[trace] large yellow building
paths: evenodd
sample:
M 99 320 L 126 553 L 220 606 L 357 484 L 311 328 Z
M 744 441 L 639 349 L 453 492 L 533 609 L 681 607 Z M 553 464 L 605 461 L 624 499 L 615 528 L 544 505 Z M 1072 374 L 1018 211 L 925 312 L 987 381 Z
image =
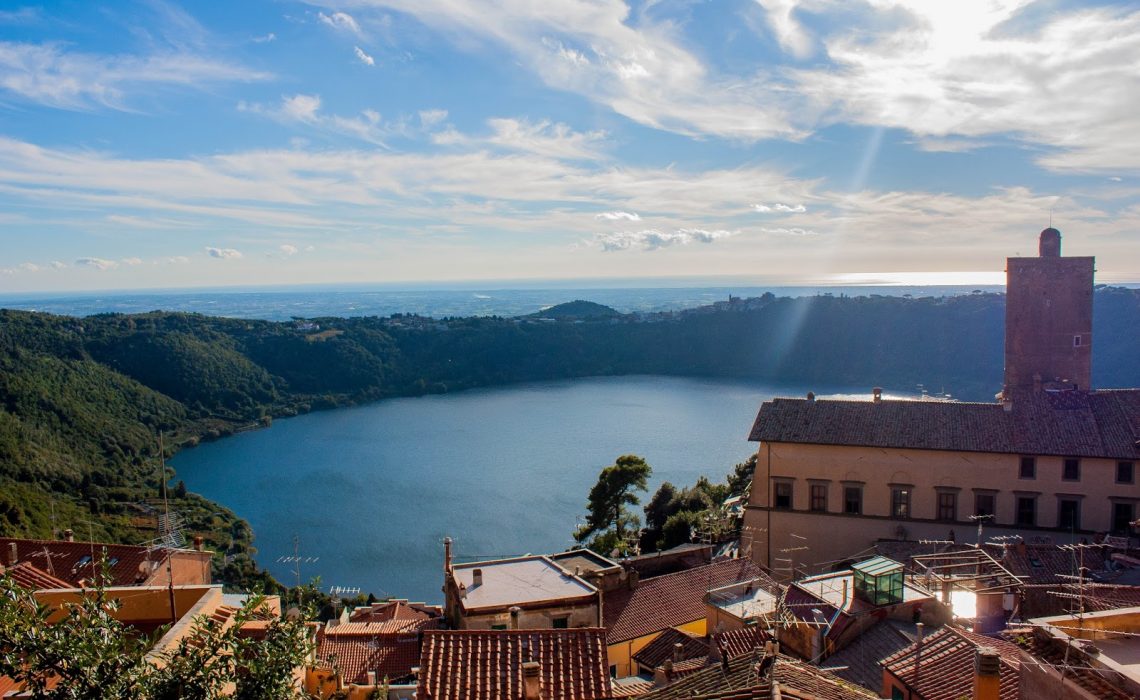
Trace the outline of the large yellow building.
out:
M 1100 534 L 1129 534 L 1140 496 L 1135 470 L 1140 457 L 1140 390 L 1091 390 L 1087 360 L 1092 342 L 1092 258 L 1060 258 L 1060 233 L 1050 228 L 1041 234 L 1041 258 L 1011 259 L 1008 270 L 1006 381 L 1004 391 L 991 403 L 883 400 L 878 389 L 864 401 L 777 399 L 762 404 L 749 439 L 760 442 L 750 501 L 745 514 L 742 544 L 757 562 L 787 576 L 835 569 L 861 557 L 880 539 L 975 541 L 975 528 L 980 517 L 988 536 L 1009 535 L 1060 543 L 1091 539 Z

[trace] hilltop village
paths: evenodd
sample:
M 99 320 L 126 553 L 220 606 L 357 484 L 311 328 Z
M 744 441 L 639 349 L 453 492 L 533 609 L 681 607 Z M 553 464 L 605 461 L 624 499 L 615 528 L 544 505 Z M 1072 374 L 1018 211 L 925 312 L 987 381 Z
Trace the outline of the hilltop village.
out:
M 1140 488 L 1135 470 L 1140 454 L 1140 389 L 1105 389 L 1092 384 L 1094 258 L 1061 256 L 1061 233 L 1050 227 L 1039 236 L 1039 256 L 1008 259 L 1003 382 L 992 401 L 890 400 L 875 388 L 862 400 L 779 398 L 761 405 L 750 434 L 757 448 L 750 490 L 719 508 L 736 525 L 717 537 L 694 531 L 694 542 L 652 554 L 584 549 L 463 563 L 447 538 L 440 567 L 441 601 L 417 602 L 396 598 L 344 607 L 322 623 L 304 623 L 308 650 L 289 676 L 295 690 L 320 698 L 583 700 L 610 698 L 889 698 L 896 700 L 1140 698 L 1140 543 L 1135 536 Z M 30 591 L 45 609 L 57 611 L 95 594 L 126 601 L 112 612 L 123 626 L 154 637 L 150 654 L 165 664 L 203 621 L 244 640 L 267 639 L 276 620 L 298 614 L 287 599 L 229 594 L 211 580 L 210 553 L 201 538 L 191 543 L 159 539 L 151 547 L 79 542 L 69 530 L 58 540 L 0 538 L 0 564 L 7 585 Z M 0 679 L 0 697 L 32 697 L 28 682 L 12 675 Z

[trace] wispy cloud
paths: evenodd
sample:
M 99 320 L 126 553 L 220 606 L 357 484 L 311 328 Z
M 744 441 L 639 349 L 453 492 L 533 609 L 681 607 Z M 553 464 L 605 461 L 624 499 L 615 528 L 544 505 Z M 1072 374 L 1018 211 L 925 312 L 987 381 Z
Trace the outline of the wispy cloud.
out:
M 271 43 L 277 39 L 276 34 L 272 32 L 270 32 L 264 35 L 255 37 L 251 40 L 256 43 Z
M 62 45 L 0 42 L 0 90 L 30 102 L 63 109 L 86 109 L 101 107 L 123 110 L 131 109 L 127 98 L 131 91 L 142 86 L 179 86 L 197 89 L 214 83 L 255 81 L 267 79 L 269 74 L 207 56 L 180 50 L 163 51 L 146 55 L 108 55 L 70 51 Z
M 323 12 L 318 12 L 318 18 L 320 22 L 330 27 L 339 31 L 343 31 L 357 35 L 361 35 L 361 29 L 358 23 L 352 16 L 345 12 L 337 11 L 327 15 Z
M 374 58 L 363 50 L 358 46 L 354 46 L 354 53 L 358 60 L 363 64 L 369 66 L 374 66 L 375 62 Z
M 297 247 L 291 244 L 283 244 L 278 247 L 281 253 L 286 256 L 291 256 L 295 255 L 299 252 Z
M 243 257 L 241 252 L 232 248 L 205 247 L 205 251 L 209 257 L 220 259 L 238 259 Z
M 632 232 L 596 233 L 594 240 L 605 252 L 622 251 L 636 249 L 651 251 L 676 245 L 687 245 L 691 243 L 711 243 L 717 240 L 734 235 L 739 232 L 723 230 L 709 230 L 690 228 L 682 228 L 669 233 L 654 229 Z
M 793 205 L 789 205 L 781 203 L 776 203 L 769 205 L 760 203 L 751 205 L 753 210 L 760 213 L 769 213 L 773 212 L 786 213 L 803 213 L 807 211 L 806 206 L 802 204 Z
M 636 213 L 620 211 L 614 211 L 612 212 L 605 212 L 595 215 L 595 219 L 610 221 L 626 220 L 631 221 L 640 221 L 641 217 Z
M 100 258 L 88 257 L 90 258 L 80 258 L 75 261 L 75 266 L 95 268 L 102 271 L 116 268 L 118 265 L 117 261 Z

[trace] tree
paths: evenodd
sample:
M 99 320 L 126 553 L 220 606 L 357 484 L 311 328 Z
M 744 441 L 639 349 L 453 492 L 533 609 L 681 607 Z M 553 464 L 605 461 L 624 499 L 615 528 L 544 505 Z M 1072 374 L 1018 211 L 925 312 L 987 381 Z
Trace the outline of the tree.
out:
M 179 499 L 185 499 L 187 496 L 187 488 L 185 483 L 183 480 L 179 480 L 176 485 L 174 492 L 175 497 Z
M 7 576 L 1 576 L 0 589 L 0 676 L 7 676 L 24 685 L 27 695 L 35 700 L 86 700 L 98 698 L 136 698 L 140 700 L 209 700 L 231 696 L 240 700 L 283 700 L 301 697 L 294 687 L 294 670 L 311 656 L 313 640 L 303 616 L 271 619 L 264 634 L 255 639 L 240 636 L 240 625 L 261 609 L 264 598 L 252 595 L 234 617 L 234 624 L 223 631 L 219 622 L 206 616 L 197 617 L 187 635 L 174 647 L 158 654 L 161 664 L 153 664 L 148 655 L 154 642 L 167 630 L 161 627 L 150 639 L 115 618 L 119 603 L 99 585 L 73 602 L 65 602 L 57 610 L 42 604 L 31 591 L 22 588 Z
M 647 480 L 653 471 L 643 458 L 635 455 L 622 455 L 611 465 L 604 468 L 599 475 L 598 480 L 590 492 L 587 505 L 588 513 L 586 522 L 575 534 L 576 541 L 583 542 L 592 535 L 598 534 L 591 546 L 614 545 L 608 549 L 603 548 L 603 553 L 608 553 L 611 549 L 623 545 L 627 528 L 637 530 L 637 518 L 626 511 L 626 506 L 640 504 L 639 498 L 634 492 L 647 490 Z
M 757 453 L 752 453 L 745 462 L 736 464 L 733 473 L 729 474 L 727 478 L 729 491 L 732 496 L 740 496 L 747 497 L 756 467 L 758 457 Z

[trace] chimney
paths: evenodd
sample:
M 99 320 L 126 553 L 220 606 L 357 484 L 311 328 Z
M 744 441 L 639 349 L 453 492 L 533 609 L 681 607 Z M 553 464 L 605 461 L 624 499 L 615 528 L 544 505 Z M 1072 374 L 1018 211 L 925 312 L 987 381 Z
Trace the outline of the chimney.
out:
M 815 401 L 815 396 L 814 392 L 810 391 L 808 391 L 806 397 L 807 401 L 812 402 L 810 401 Z
M 452 538 L 448 537 L 444 537 L 443 541 L 444 545 L 444 570 L 445 576 L 451 573 L 452 567 L 451 563 L 452 559 L 451 547 L 452 545 Z
M 880 403 L 882 398 L 882 389 L 879 387 L 874 387 L 872 391 L 874 403 Z
M 924 639 L 923 635 L 924 631 L 924 624 L 921 622 L 916 622 L 916 644 L 915 661 L 914 682 L 917 684 L 920 674 L 921 654 L 922 654 Z
M 9 542 L 9 551 L 8 564 L 12 566 L 18 563 L 18 547 L 16 542 Z
M 540 700 L 541 696 L 541 664 L 536 661 L 529 661 L 522 664 L 524 686 L 524 696 L 525 700 Z
M 629 569 L 627 573 L 627 585 L 629 590 L 633 590 L 637 588 L 639 580 L 639 572 L 635 569 Z
M 465 599 L 467 595 L 467 588 L 466 583 L 460 582 L 459 587 L 459 596 L 461 599 Z
M 679 642 L 673 645 L 673 659 L 674 663 L 679 663 L 683 661 L 684 649 L 684 645 Z
M 1002 407 L 1005 412 L 1011 412 L 1013 407 L 1013 402 L 1011 397 L 1007 395 L 1003 395 L 1001 402 Z
M 74 534 L 72 529 L 69 528 L 64 530 L 63 535 L 65 540 L 69 542 L 74 542 Z
M 510 620 L 510 629 L 515 630 L 519 630 L 519 620 L 521 608 L 517 606 L 512 606 L 509 608 Z
M 366 672 L 366 682 L 368 686 L 376 686 L 376 682 L 377 676 L 376 671 L 371 670 Z
M 204 538 L 201 536 L 195 536 L 193 539 L 193 545 L 195 550 L 200 552 L 204 551 Z
M 975 661 L 974 691 L 973 696 L 975 700 L 999 700 L 1000 682 L 1000 659 L 996 650 L 990 647 L 979 647 L 976 652 Z
M 482 585 L 483 581 L 482 571 L 479 567 L 472 570 L 472 587 L 477 587 Z
M 840 606 L 840 610 L 846 610 L 848 601 L 849 585 L 849 581 L 846 577 L 843 579 L 842 594 L 841 602 Z

